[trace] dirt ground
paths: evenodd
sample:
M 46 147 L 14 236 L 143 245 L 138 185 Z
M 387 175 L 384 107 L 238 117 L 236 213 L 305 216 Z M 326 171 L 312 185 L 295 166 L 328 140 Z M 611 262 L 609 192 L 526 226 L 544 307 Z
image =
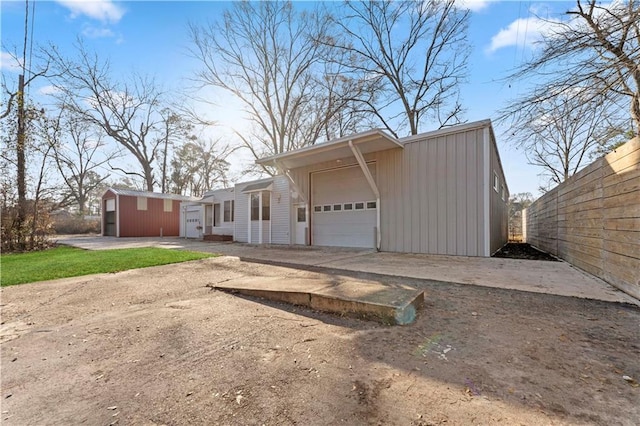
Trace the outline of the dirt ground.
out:
M 526 243 L 507 243 L 497 252 L 492 256 L 500 258 L 525 259 L 531 260 L 552 261 L 558 261 L 556 258 L 548 254 L 538 250 Z
M 222 258 L 102 275 L 2 288 L 1 400 L 2 425 L 54 424 L 149 425 L 216 424 L 227 425 L 286 425 L 371 424 L 378 425 L 563 424 L 640 425 L 640 309 L 634 306 L 524 292 L 350 273 L 349 278 L 409 284 L 426 290 L 426 306 L 412 326 L 395 327 L 212 291 L 207 285 L 249 276 L 281 277 L 330 275 L 336 282 L 348 277 L 334 270 L 282 268 Z

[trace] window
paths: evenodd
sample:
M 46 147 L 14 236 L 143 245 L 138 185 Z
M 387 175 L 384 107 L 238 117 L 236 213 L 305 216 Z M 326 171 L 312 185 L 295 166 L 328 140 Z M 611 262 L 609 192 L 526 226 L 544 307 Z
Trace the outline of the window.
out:
M 297 222 L 306 222 L 306 208 L 304 207 L 298 207 L 297 210 Z
M 266 221 L 270 219 L 270 191 L 262 191 L 262 220 Z M 259 220 L 259 193 L 255 192 L 256 193 L 251 193 L 251 220 Z
M 262 220 L 270 220 L 270 192 L 266 191 L 262 191 Z
M 226 200 L 228 201 L 224 201 L 224 222 L 233 222 L 234 220 L 234 200 Z
M 147 198 L 145 197 L 137 197 L 137 210 L 147 210 Z
M 219 203 L 215 203 L 213 207 L 213 226 L 215 227 L 219 227 L 220 225 L 220 205 Z
M 115 211 L 115 199 L 107 199 L 106 202 L 106 211 L 108 212 Z
M 506 190 L 504 185 L 502 185 L 501 188 L 501 197 L 504 202 L 506 198 Z
M 364 202 L 356 202 L 355 205 L 355 210 L 364 210 Z
M 341 211 L 342 209 L 342 204 L 334 204 L 333 207 L 333 211 Z
M 259 193 L 251 193 L 250 195 L 251 211 L 251 220 L 259 220 Z
M 172 212 L 173 202 L 173 200 L 169 199 L 164 199 L 164 212 Z
M 376 201 L 368 201 L 366 204 L 366 208 L 369 209 L 376 209 Z
M 494 170 L 494 178 L 493 189 L 497 192 L 499 192 L 499 178 L 496 172 Z
M 322 212 L 322 206 L 318 205 L 314 206 L 314 212 L 318 213 L 321 212 Z
M 353 203 L 345 203 L 344 205 L 344 209 L 345 211 L 349 211 L 353 210 Z
M 329 212 L 331 211 L 331 207 L 333 206 L 330 205 L 324 205 L 323 207 L 323 211 L 325 212 Z

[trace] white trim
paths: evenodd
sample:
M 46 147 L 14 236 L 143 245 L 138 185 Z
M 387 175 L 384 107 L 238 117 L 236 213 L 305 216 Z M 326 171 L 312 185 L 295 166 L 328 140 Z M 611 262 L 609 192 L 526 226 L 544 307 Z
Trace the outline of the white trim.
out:
M 402 144 L 413 141 L 427 138 L 431 138 L 443 135 L 447 135 L 454 134 L 471 130 L 484 127 L 487 128 L 491 126 L 491 119 L 485 119 L 477 121 L 444 128 L 436 130 L 415 135 L 411 135 L 400 139 L 399 140 Z
M 489 127 L 485 127 L 483 132 L 484 172 L 484 216 L 484 255 L 488 257 L 491 255 L 490 250 L 491 241 L 490 234 L 490 227 L 491 223 L 490 212 L 491 182 L 491 173 L 490 136 Z
M 245 194 L 247 195 L 248 203 L 248 234 L 247 241 L 250 245 L 252 242 L 252 194 Z
M 120 198 L 119 200 L 120 195 L 118 193 L 114 193 L 116 194 L 116 237 L 120 237 Z
M 258 222 L 259 220 L 258 229 L 259 234 L 258 239 L 258 243 L 261 244 L 263 243 L 262 238 L 263 240 L 263 211 L 262 213 L 263 202 L 262 197 L 263 199 L 263 192 L 262 189 L 259 193 L 258 198 L 259 209 L 258 213 Z

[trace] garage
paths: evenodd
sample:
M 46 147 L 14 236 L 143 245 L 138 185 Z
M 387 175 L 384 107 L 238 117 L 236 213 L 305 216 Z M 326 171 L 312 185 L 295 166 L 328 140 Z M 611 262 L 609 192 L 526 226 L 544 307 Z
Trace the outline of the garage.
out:
M 189 209 L 185 213 L 185 234 L 186 238 L 200 238 L 202 229 L 201 218 L 201 209 L 198 205 L 193 207 L 195 208 Z
M 361 168 L 357 165 L 315 172 L 311 174 L 311 195 L 312 213 L 311 224 L 312 232 L 311 241 L 312 245 L 325 246 L 375 248 L 376 244 L 376 227 L 377 205 L 376 198 Z M 376 171 L 375 163 L 367 163 L 368 167 L 375 181 Z

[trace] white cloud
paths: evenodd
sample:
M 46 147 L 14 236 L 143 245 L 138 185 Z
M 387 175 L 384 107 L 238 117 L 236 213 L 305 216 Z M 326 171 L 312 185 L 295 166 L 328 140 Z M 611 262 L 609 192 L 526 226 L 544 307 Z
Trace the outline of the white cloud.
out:
M 534 47 L 537 43 L 541 41 L 544 35 L 549 35 L 558 21 L 548 20 L 544 20 L 537 17 L 530 17 L 526 18 L 520 18 L 511 23 L 508 27 L 501 29 L 497 34 L 492 37 L 490 46 L 487 48 L 487 52 L 491 53 L 505 47 L 513 46 Z
M 48 85 L 42 87 L 38 89 L 38 93 L 42 95 L 52 95 L 60 92 L 60 89 L 52 85 Z
M 89 25 L 85 25 L 82 30 L 83 35 L 89 38 L 94 38 L 113 37 L 115 36 L 114 32 L 110 29 L 104 27 L 100 28 Z
M 71 17 L 74 18 L 83 15 L 103 22 L 116 23 L 121 19 L 125 12 L 124 8 L 116 4 L 111 0 L 55 0 L 60 4 L 67 8 L 71 11 Z
M 9 71 L 16 72 L 20 70 L 21 68 L 19 61 L 7 52 L 2 51 L 0 54 L 0 69 L 4 71 Z
M 461 8 L 465 8 L 475 12 L 479 11 L 486 8 L 493 0 L 456 0 L 456 5 Z

